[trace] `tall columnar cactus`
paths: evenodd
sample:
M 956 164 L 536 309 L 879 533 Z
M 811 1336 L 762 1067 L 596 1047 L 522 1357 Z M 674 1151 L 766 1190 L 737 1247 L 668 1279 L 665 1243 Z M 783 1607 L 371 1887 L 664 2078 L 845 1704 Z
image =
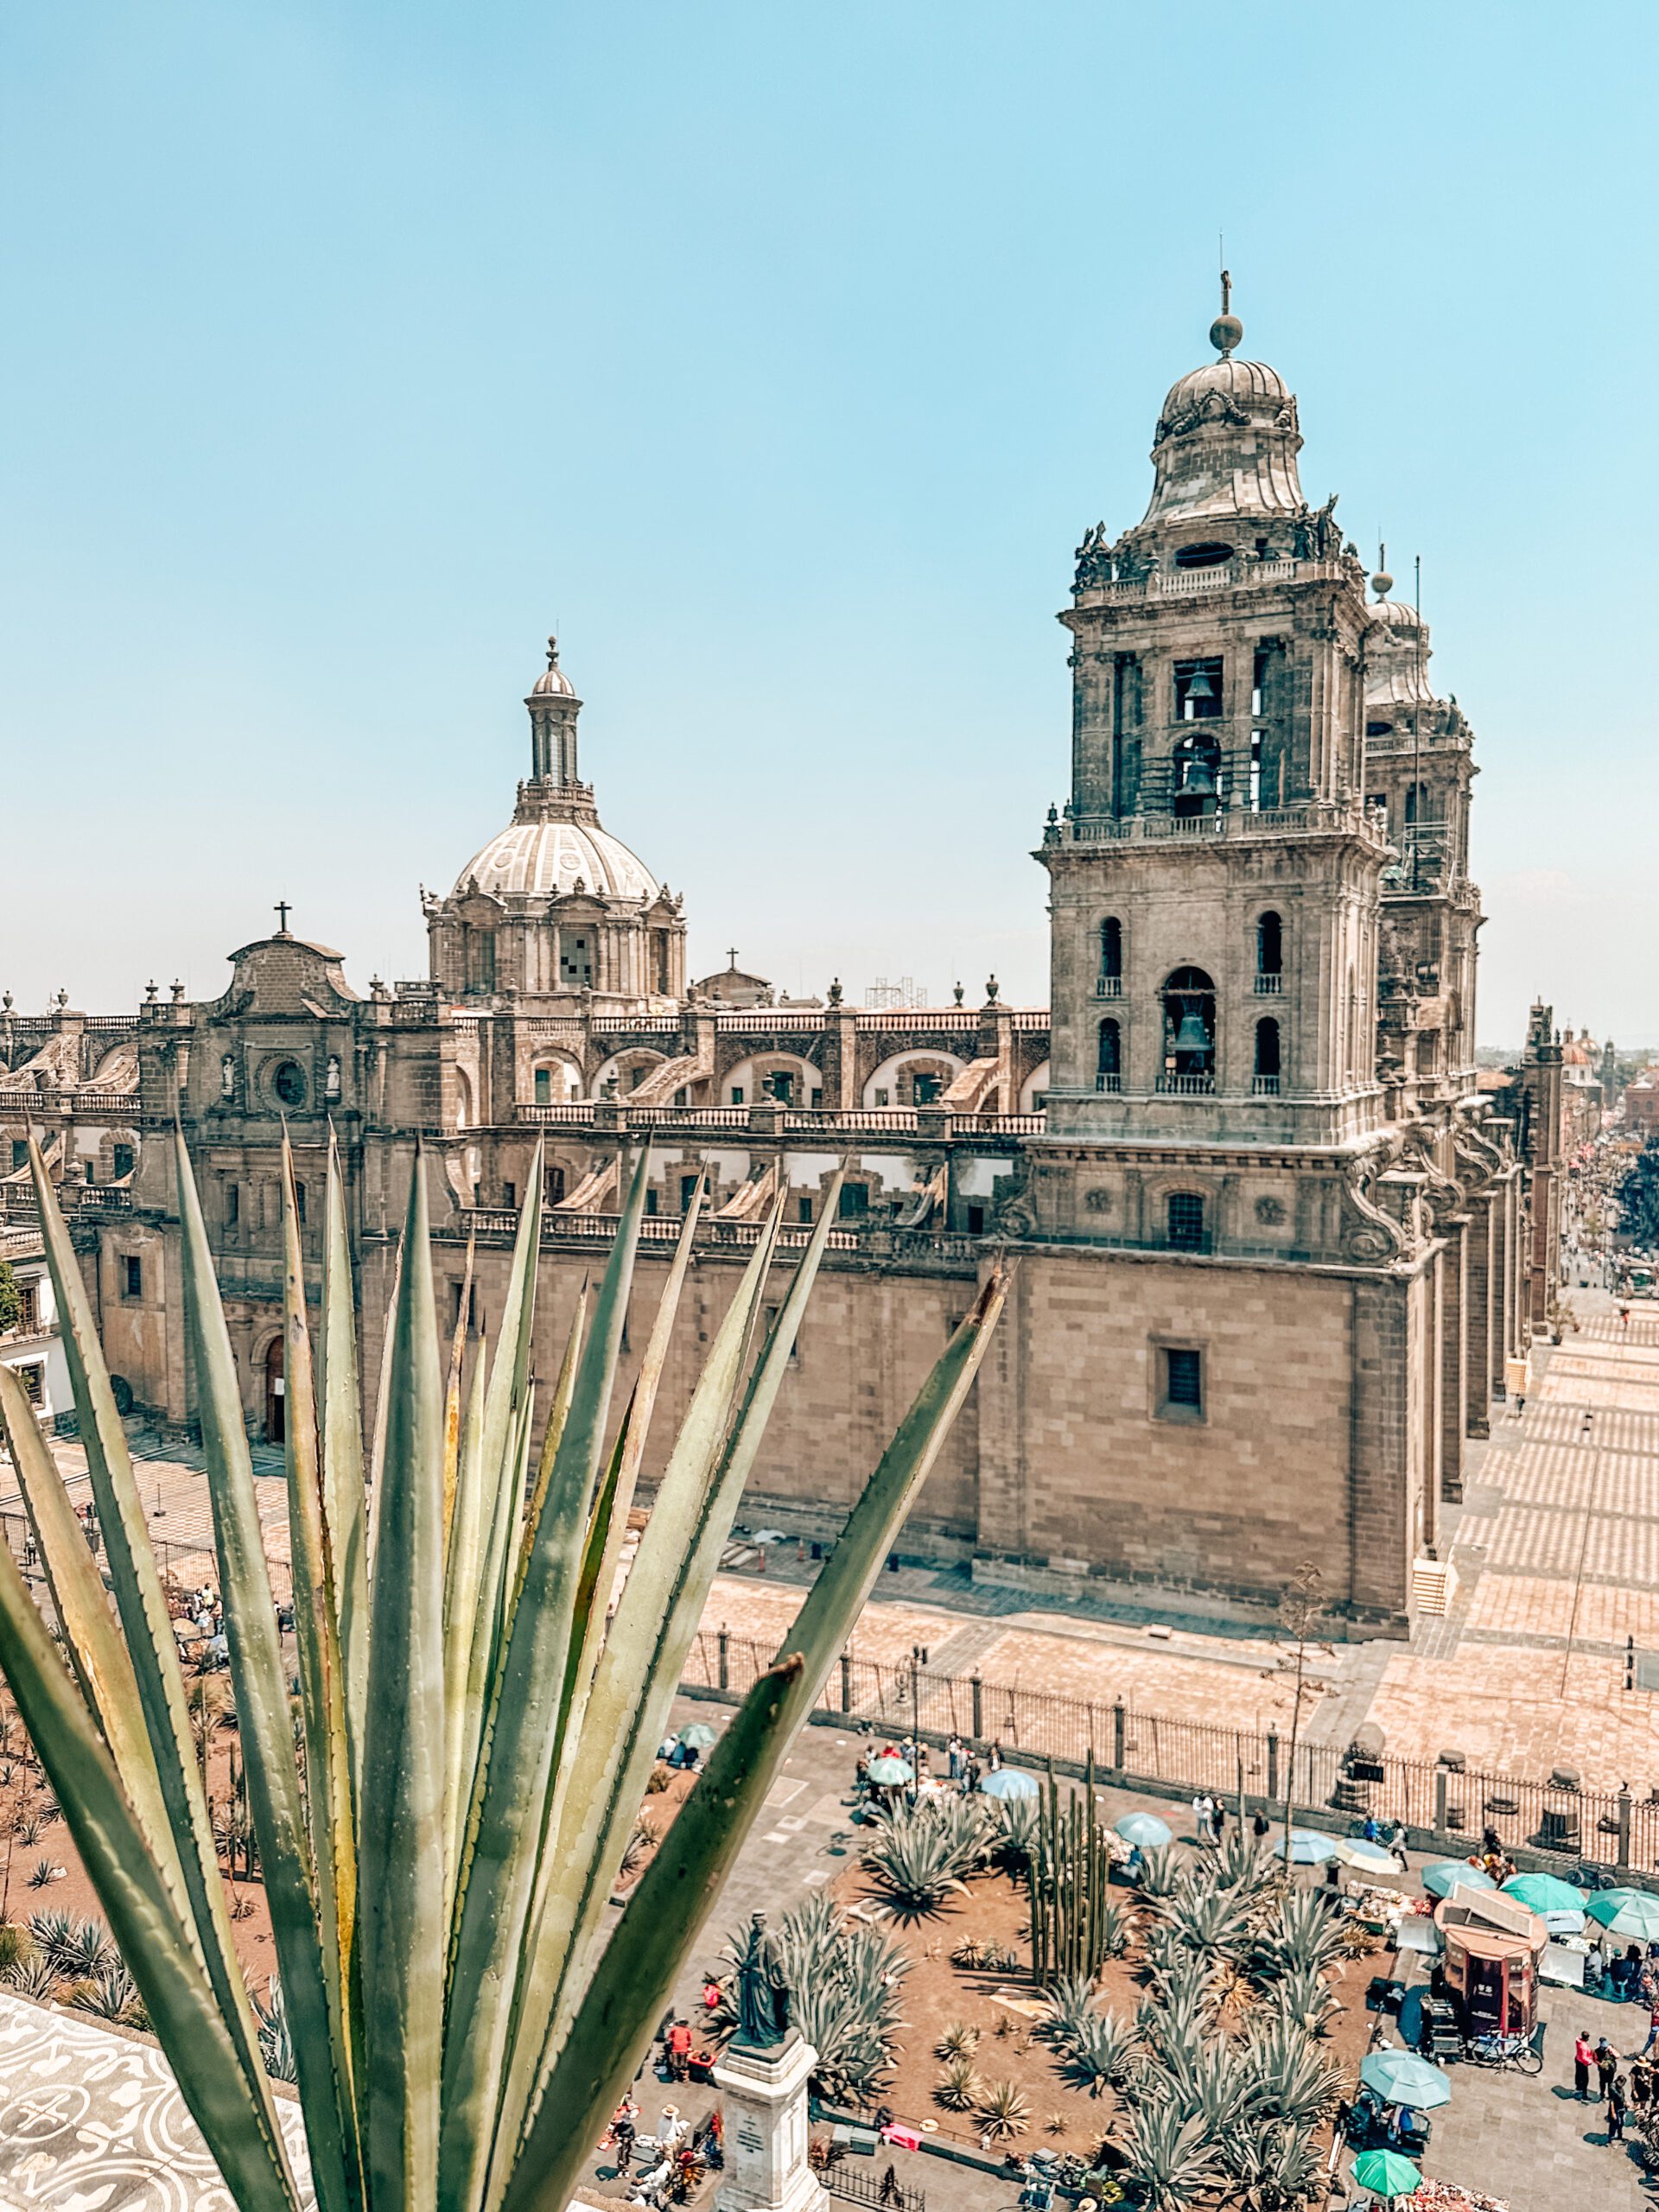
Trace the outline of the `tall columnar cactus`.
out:
M 364 1451 L 343 1185 L 331 1147 L 315 1366 L 291 1160 L 284 1154 L 287 1461 L 302 1758 L 297 1749 L 232 1357 L 183 1138 L 175 1146 L 184 1330 L 202 1432 L 250 1803 L 320 2212 L 558 2212 L 647 2044 L 686 1955 L 971 1382 L 1005 1294 L 988 1282 L 899 1427 L 773 1663 L 734 1717 L 607 1941 L 600 1925 L 698 1618 L 783 1376 L 836 1211 L 834 1191 L 769 1330 L 760 1329 L 782 1213 L 774 1210 L 709 1350 L 613 1614 L 607 1612 L 702 1205 L 694 1195 L 628 1402 L 613 1427 L 611 1402 L 645 1189 L 645 1159 L 637 1164 L 601 1287 L 574 1325 L 537 1459 L 531 1348 L 541 1219 L 541 1160 L 529 1179 L 495 1354 L 465 1389 L 460 1330 L 444 1376 L 434 1304 L 424 1166 L 416 1161 L 371 1448 Z M 260 2025 L 236 1961 L 171 1622 L 85 1288 L 38 1150 L 31 1165 L 114 1598 L 114 1611 L 19 1383 L 0 1368 L 0 1408 L 64 1646 L 61 1650 L 0 1544 L 0 1659 L 152 2022 L 226 2182 L 244 2212 L 298 2212 L 299 2199 L 260 2056 Z
M 1027 1880 L 1030 1904 L 1033 1978 L 1041 1986 L 1092 1976 L 1110 1950 L 1109 1928 L 1116 1918 L 1109 1905 L 1109 1853 L 1094 1814 L 1093 1768 L 1090 1761 L 1083 1793 L 1072 1793 L 1063 1806 L 1052 1764 L 1027 1862 Z

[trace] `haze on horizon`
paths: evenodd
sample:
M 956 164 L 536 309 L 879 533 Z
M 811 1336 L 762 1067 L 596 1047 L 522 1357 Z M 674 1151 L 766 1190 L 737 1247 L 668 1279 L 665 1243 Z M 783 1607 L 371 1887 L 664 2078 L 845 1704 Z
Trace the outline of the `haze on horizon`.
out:
M 131 3 L 12 16 L 0 76 L 0 173 L 8 200 L 4 595 L 5 904 L 0 980 L 31 1011 L 60 985 L 89 1010 L 133 1005 L 149 976 L 207 996 L 286 897 L 296 931 L 343 948 L 353 982 L 425 972 L 417 884 L 443 886 L 506 816 L 526 757 L 523 698 L 556 623 L 605 823 L 687 899 L 694 976 L 739 957 L 792 992 L 912 974 L 938 1004 L 995 969 L 1007 999 L 1046 999 L 1045 879 L 1028 855 L 1068 775 L 1069 690 L 1060 608 L 1083 529 L 1140 517 L 1160 398 L 1205 357 L 1221 229 L 1250 356 L 1274 362 L 1300 397 L 1303 483 L 1408 589 L 1420 553 L 1438 687 L 1455 692 L 1478 734 L 1474 869 L 1484 895 L 1479 1039 L 1517 1045 L 1535 993 L 1600 1037 L 1656 1038 L 1654 692 L 1646 662 L 1653 582 L 1649 105 L 1655 19 L 1632 6 L 1232 10 L 1202 0 L 1176 18 L 1083 4 L 838 9 L 501 6 Z

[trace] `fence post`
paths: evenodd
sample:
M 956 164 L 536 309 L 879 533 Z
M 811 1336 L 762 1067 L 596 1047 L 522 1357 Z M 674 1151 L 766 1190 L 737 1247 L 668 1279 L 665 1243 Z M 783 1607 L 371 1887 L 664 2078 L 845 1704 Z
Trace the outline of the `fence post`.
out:
M 1631 1828 L 1632 1802 L 1628 1786 L 1622 1785 L 1618 1798 L 1617 1815 L 1618 1825 L 1618 1866 L 1622 1869 L 1628 1869 L 1631 1858 Z
M 723 1694 L 729 1689 L 729 1630 L 723 1624 L 717 1632 L 718 1662 L 718 1688 Z
M 1115 1700 L 1113 1709 L 1113 1766 L 1121 1777 L 1126 1764 L 1127 1725 L 1126 1709 L 1122 1699 Z
M 849 1655 L 844 1649 L 840 1656 L 840 1708 L 842 1713 L 849 1713 L 852 1709 L 851 1663 Z
M 982 1687 L 981 1678 L 976 1670 L 969 1677 L 971 1705 L 971 1735 L 976 1740 L 982 1739 L 984 1732 L 982 1723 Z
M 1267 1798 L 1270 1804 L 1277 1802 L 1279 1796 L 1279 1738 L 1275 1728 L 1270 1727 L 1267 1738 Z
M 1448 1772 L 1443 1765 L 1436 1768 L 1434 1781 L 1434 1828 L 1437 1834 L 1447 1833 Z

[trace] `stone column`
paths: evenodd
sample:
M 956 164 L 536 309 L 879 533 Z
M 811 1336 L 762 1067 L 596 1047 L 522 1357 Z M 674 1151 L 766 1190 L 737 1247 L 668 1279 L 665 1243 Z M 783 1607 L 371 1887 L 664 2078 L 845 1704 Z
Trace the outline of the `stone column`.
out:
M 808 2164 L 807 2082 L 817 2054 L 794 2030 L 782 2044 L 760 2049 L 738 2044 L 729 2048 L 714 2069 L 714 2081 L 725 2100 L 725 2173 L 716 2194 L 717 2212 L 814 2212 L 828 2204 L 827 2196 Z
M 1468 1418 L 1466 1374 L 1469 1222 L 1467 1216 L 1458 1216 L 1446 1224 L 1448 1243 L 1443 1263 L 1441 1498 L 1446 1503 L 1459 1503 L 1463 1495 L 1463 1452 Z

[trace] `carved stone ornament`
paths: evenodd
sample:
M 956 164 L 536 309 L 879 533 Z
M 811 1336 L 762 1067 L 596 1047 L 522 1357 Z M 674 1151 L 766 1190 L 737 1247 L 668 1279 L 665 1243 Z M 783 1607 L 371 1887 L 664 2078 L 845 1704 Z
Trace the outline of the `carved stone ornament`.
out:
M 1088 1190 L 1085 1195 L 1084 1204 L 1087 1210 L 1098 1214 L 1106 1214 L 1112 1211 L 1115 1205 L 1114 1194 L 1108 1189 L 1097 1187 Z
M 1274 1196 L 1264 1196 L 1257 1198 L 1255 1205 L 1255 1219 L 1262 1224 L 1270 1226 L 1281 1224 L 1287 1217 L 1287 1208 L 1283 1201 Z

